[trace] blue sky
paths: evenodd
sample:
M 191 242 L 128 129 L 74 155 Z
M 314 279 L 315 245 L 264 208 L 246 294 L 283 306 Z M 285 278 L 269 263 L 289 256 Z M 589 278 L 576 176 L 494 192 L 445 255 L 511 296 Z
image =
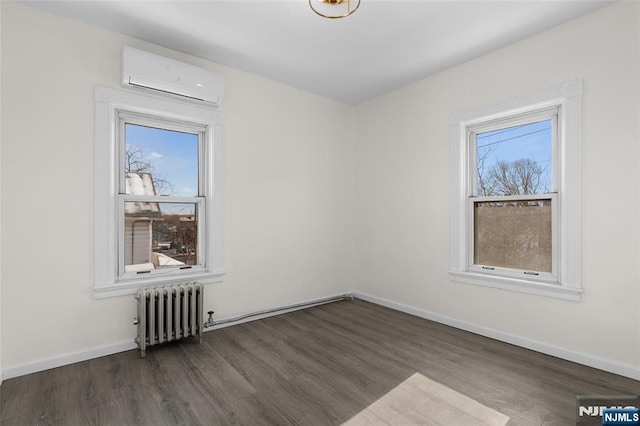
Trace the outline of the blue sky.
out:
M 154 179 L 164 179 L 171 184 L 172 192 L 161 192 L 156 185 L 159 195 L 166 195 L 190 197 L 198 196 L 198 135 L 127 124 L 126 129 L 126 145 L 138 148 L 142 154 L 141 160 L 151 165 Z M 194 214 L 195 204 L 175 204 L 161 203 L 161 210 L 166 214 Z
M 478 134 L 477 142 L 478 158 L 488 151 L 492 151 L 488 156 L 485 162 L 485 169 L 490 169 L 495 162 L 499 160 L 511 162 L 521 159 L 529 158 L 534 161 L 545 170 L 546 185 L 550 191 L 551 186 L 552 158 L 552 124 L 551 119 L 539 122 Z
M 173 190 L 172 193 L 162 195 L 187 196 L 196 196 L 198 192 L 198 135 L 165 130 L 128 124 L 126 128 L 126 145 L 133 145 L 141 150 L 144 161 L 152 165 L 154 178 L 161 178 L 169 182 Z

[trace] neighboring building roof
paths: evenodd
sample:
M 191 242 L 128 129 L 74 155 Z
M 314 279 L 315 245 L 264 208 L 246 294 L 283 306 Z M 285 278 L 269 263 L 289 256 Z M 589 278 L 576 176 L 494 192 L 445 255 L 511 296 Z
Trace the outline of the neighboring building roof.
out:
M 125 190 L 127 194 L 136 195 L 147 195 L 152 196 L 156 195 L 155 186 L 154 188 L 153 178 L 150 173 L 143 173 L 125 172 Z
M 180 266 L 185 265 L 185 263 L 172 258 L 168 256 L 161 253 L 153 252 L 152 257 L 153 264 L 156 268 L 161 267 Z
M 143 195 L 152 196 L 156 195 L 153 179 L 151 173 L 139 173 L 127 172 L 125 175 L 125 193 L 132 195 Z M 162 218 L 163 216 L 158 203 L 154 202 L 126 202 L 124 207 L 126 218 L 155 219 Z

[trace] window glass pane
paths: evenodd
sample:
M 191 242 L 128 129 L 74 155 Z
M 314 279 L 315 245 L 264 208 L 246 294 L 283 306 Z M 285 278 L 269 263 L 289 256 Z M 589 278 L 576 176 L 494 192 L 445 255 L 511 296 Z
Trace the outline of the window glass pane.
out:
M 125 126 L 125 154 L 124 158 L 125 194 L 141 195 L 198 196 L 198 135 L 157 128 L 141 126 L 128 123 Z
M 125 262 L 125 271 L 142 271 L 167 268 L 177 268 L 198 264 L 197 254 L 198 250 L 198 212 L 196 203 L 163 203 L 125 202 L 124 250 Z
M 552 209 L 551 198 L 542 200 L 493 202 L 480 202 L 474 203 L 474 264 L 483 266 L 513 268 L 527 271 L 544 272 L 552 273 Z
M 476 134 L 476 164 L 477 196 L 500 196 L 550 193 L 552 189 L 552 119 Z

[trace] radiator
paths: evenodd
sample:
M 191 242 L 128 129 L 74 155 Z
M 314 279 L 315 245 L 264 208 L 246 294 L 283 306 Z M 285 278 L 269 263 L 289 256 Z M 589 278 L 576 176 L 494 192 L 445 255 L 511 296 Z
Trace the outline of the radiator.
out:
M 160 287 L 139 289 L 136 296 L 138 307 L 138 334 L 135 340 L 140 350 L 140 356 L 144 359 L 146 347 L 153 345 L 188 337 L 194 337 L 198 343 L 202 343 L 203 309 L 203 285 L 196 283 L 189 283 Z

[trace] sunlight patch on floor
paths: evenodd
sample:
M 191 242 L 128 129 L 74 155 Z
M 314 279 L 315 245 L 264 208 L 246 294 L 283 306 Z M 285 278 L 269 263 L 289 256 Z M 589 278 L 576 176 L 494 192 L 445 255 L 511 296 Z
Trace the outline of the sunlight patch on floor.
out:
M 435 425 L 452 426 L 456 425 L 473 426 L 504 426 L 508 422 L 509 417 L 445 386 L 429 379 L 421 374 L 416 373 L 343 424 L 348 426 L 369 425 Z

